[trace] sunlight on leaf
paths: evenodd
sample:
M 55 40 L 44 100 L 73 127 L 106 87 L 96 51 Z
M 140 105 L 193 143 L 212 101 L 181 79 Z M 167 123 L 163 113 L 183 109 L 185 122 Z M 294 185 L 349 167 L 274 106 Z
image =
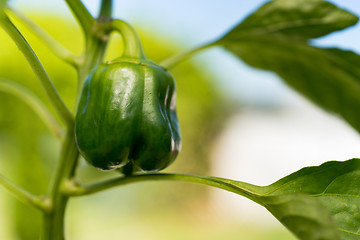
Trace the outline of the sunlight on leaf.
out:
M 320 37 L 332 32 L 346 28 L 353 25 L 358 21 L 358 17 L 328 2 L 321 0 L 295 0 L 291 1 L 285 0 L 276 0 L 266 3 L 223 37 L 220 41 L 236 41 L 242 39 L 243 36 L 254 35 L 260 36 L 262 35 L 275 37 L 280 39 L 283 38 L 295 40 L 306 40 L 310 38 L 315 38 Z
M 319 199 L 330 212 L 334 219 L 338 228 L 344 239 L 360 239 L 360 159 L 353 159 L 345 162 L 328 162 L 323 164 L 318 167 L 308 167 L 288 176 L 269 186 L 265 187 L 268 191 L 265 195 L 270 196 L 276 196 L 280 194 L 304 193 Z
M 353 159 L 343 162 L 331 161 L 315 167 L 306 167 L 268 186 L 260 187 L 237 181 L 226 179 L 211 177 L 200 177 L 212 181 L 204 184 L 213 186 L 242 195 L 254 201 L 263 206 L 273 214 L 277 219 L 300 239 L 305 240 L 336 240 L 340 239 L 347 240 L 360 240 L 360 159 Z
M 301 239 L 307 240 L 312 239 L 338 239 L 337 233 L 345 240 L 356 240 L 360 239 L 360 159 L 353 159 L 343 162 L 331 161 L 316 167 L 306 167 L 268 186 L 256 188 L 252 186 L 252 191 L 260 193 L 254 197 L 255 201 L 267 208 L 271 213 L 291 231 Z M 237 186 L 243 191 L 245 185 L 241 182 L 231 181 L 233 185 Z M 223 181 L 229 184 L 229 179 Z
M 308 39 L 323 36 L 334 31 L 340 30 L 353 25 L 358 21 L 358 17 L 328 2 L 320 0 L 297 0 L 293 1 L 277 0 L 268 2 L 233 29 L 217 42 L 249 65 L 261 69 L 275 72 L 290 86 L 320 106 L 332 112 L 339 114 L 356 129 L 360 132 L 360 112 L 356 110 L 360 105 L 360 71 L 358 67 L 360 56 L 352 52 L 336 49 L 324 49 L 313 47 L 307 44 Z

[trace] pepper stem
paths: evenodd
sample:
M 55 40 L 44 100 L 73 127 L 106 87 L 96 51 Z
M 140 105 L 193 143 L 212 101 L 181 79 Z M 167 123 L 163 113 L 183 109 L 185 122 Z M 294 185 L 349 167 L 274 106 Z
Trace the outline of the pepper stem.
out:
M 124 45 L 124 49 L 121 57 L 127 57 L 132 58 L 145 59 L 145 55 L 143 51 L 141 42 L 136 32 L 129 24 L 124 21 L 117 19 L 116 19 L 111 22 L 111 29 L 115 31 L 119 32 L 122 37 Z

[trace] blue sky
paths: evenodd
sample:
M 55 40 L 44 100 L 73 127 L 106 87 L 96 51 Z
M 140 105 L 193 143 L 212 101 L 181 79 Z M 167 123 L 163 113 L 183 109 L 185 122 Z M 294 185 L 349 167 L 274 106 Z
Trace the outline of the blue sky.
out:
M 115 4 L 114 11 L 115 16 L 123 19 L 136 26 L 140 26 L 156 34 L 165 34 L 169 40 L 182 46 L 184 50 L 190 49 L 212 40 L 225 32 L 267 1 L 263 0 L 176 0 L 169 1 L 161 0 L 114 0 Z M 273 74 L 250 68 L 236 59 L 230 54 L 221 49 L 212 49 L 196 55 L 193 59 L 203 67 L 212 70 L 219 79 L 218 83 L 225 92 L 242 101 L 257 104 L 276 104 L 291 101 L 291 94 L 278 78 Z M 337 47 L 360 52 L 360 33 L 358 23 L 356 26 L 340 32 L 334 33 L 313 42 L 318 46 Z M 12 0 L 15 7 L 41 11 L 45 10 L 63 14 L 70 14 L 64 2 L 59 0 Z M 347 9 L 360 16 L 360 1 L 350 0 L 331 0 L 337 5 Z M 96 14 L 100 0 L 87 0 L 83 1 L 92 13 Z

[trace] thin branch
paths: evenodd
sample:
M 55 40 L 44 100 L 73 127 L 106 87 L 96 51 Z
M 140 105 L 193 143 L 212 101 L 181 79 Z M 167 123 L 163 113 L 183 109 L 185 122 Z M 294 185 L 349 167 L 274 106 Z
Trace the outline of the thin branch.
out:
M 27 60 L 37 77 L 40 81 L 44 88 L 51 102 L 55 108 L 60 117 L 67 125 L 71 125 L 74 120 L 73 116 L 62 100 L 50 79 L 40 62 L 36 55 L 31 48 L 28 43 L 19 31 L 13 24 L 7 16 L 3 15 L 0 19 L 0 25 L 8 34 L 13 40 L 19 49 Z
M 184 61 L 193 55 L 201 51 L 212 47 L 217 45 L 217 43 L 215 42 L 211 42 L 200 47 L 175 55 L 172 56 L 162 61 L 159 65 L 160 65 L 166 69 L 169 69 L 177 65 L 183 61 Z
M 77 58 L 74 54 L 64 47 L 58 42 L 50 35 L 40 27 L 24 15 L 17 11 L 13 9 L 9 8 L 7 8 L 8 12 L 9 12 L 17 19 L 28 28 L 33 31 L 31 32 L 40 39 L 57 57 L 75 67 L 79 65 Z
M 63 184 L 63 193 L 72 196 L 81 196 L 93 194 L 105 190 L 110 189 L 115 187 L 132 183 L 140 182 L 145 181 L 156 181 L 160 180 L 177 181 L 197 183 L 215 187 L 235 193 L 241 195 L 259 203 L 258 196 L 260 192 L 261 187 L 260 187 L 243 182 L 237 182 L 237 186 L 232 184 L 225 179 L 216 178 L 212 177 L 182 174 L 157 173 L 155 174 L 144 174 L 121 177 L 105 181 L 91 185 L 87 186 L 82 186 L 73 180 L 68 181 L 67 184 Z
M 21 201 L 25 203 L 29 204 L 41 210 L 42 211 L 49 211 L 50 207 L 51 207 L 49 203 L 44 199 L 44 200 L 39 197 L 35 196 L 23 189 L 21 187 L 7 179 L 2 175 L 0 173 L 0 184 L 2 185 L 8 190 L 17 198 Z
M 0 79 L 0 90 L 10 93 L 16 96 L 33 109 L 43 121 L 50 131 L 54 133 L 58 138 L 62 137 L 62 132 L 61 127 L 53 116 L 52 114 L 42 102 L 41 100 L 36 97 L 33 93 L 26 88 L 19 84 L 13 81 L 2 79 Z
M 87 35 L 91 34 L 91 30 L 95 20 L 92 16 L 87 9 L 80 0 L 65 0 L 67 4 L 71 10 L 77 20 L 81 26 L 85 34 L 86 35 Z

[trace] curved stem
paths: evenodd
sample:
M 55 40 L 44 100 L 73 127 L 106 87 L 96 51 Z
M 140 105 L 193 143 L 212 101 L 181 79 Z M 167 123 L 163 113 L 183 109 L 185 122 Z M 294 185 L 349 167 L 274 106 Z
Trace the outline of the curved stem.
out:
M 90 35 L 92 27 L 95 21 L 95 20 L 80 0 L 65 0 L 67 4 L 71 10 L 74 15 L 81 26 L 85 34 L 86 35 Z
M 183 61 L 187 59 L 193 55 L 201 51 L 212 47 L 218 45 L 216 42 L 211 42 L 213 43 L 206 44 L 200 47 L 193 49 L 189 51 L 174 55 L 162 61 L 159 65 L 163 66 L 165 69 L 169 69 L 173 67 Z
M 8 190 L 17 198 L 21 201 L 25 203 L 29 204 L 41 210 L 41 211 L 48 212 L 50 208 L 49 204 L 47 204 L 47 201 L 42 199 L 39 197 L 33 195 L 22 188 L 16 184 L 7 179 L 2 175 L 0 173 L 0 184 L 6 188 Z
M 55 108 L 57 112 L 63 121 L 68 125 L 73 123 L 73 117 L 71 113 L 62 100 L 40 62 L 36 55 L 31 48 L 25 39 L 15 26 L 12 23 L 7 16 L 2 16 L 0 20 L 0 25 L 8 34 L 11 37 L 18 47 L 29 63 L 32 69 L 43 86 L 51 102 Z
M 56 56 L 62 60 L 75 67 L 79 65 L 77 58 L 74 54 L 64 47 L 45 31 L 25 16 L 19 12 L 13 9 L 9 8 L 7 8 L 8 12 L 12 13 L 11 14 L 28 28 L 33 31 L 31 32 L 38 37 Z
M 16 96 L 30 106 L 38 115 L 49 129 L 51 131 L 58 137 L 62 137 L 62 132 L 61 127 L 57 122 L 51 113 L 41 101 L 31 92 L 27 89 L 21 85 L 15 82 L 7 80 L 1 79 L 0 80 L 0 90 L 10 93 Z
M 119 32 L 122 37 L 124 45 L 124 49 L 123 53 L 121 57 L 125 57 L 134 58 L 144 59 L 145 57 L 144 51 L 143 51 L 140 39 L 137 34 L 135 30 L 127 23 L 121 20 L 117 19 L 116 19 L 111 22 L 111 29 Z
M 252 200 L 259 203 L 258 196 L 259 196 L 261 187 L 260 187 L 243 182 L 235 182 L 238 184 L 235 185 L 225 179 L 203 176 L 183 174 L 158 173 L 154 174 L 145 174 L 122 177 L 117 178 L 109 180 L 95 184 L 87 186 L 81 186 L 77 185 L 75 181 L 70 181 L 65 185 L 64 183 L 63 193 L 72 196 L 81 196 L 93 194 L 104 190 L 119 186 L 137 182 L 158 180 L 179 181 L 197 183 L 215 187 L 239 194 Z

